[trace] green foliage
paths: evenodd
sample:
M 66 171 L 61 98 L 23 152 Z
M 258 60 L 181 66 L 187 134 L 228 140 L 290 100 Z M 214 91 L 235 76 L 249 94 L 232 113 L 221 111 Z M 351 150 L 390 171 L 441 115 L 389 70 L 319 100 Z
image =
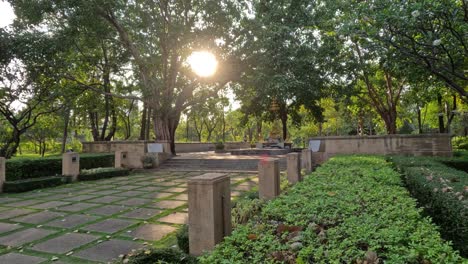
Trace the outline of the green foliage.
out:
M 201 263 L 282 263 L 286 262 L 307 263 L 367 263 L 377 263 L 381 261 L 387 263 L 461 263 L 463 259 L 451 248 L 449 243 L 442 240 L 436 226 L 428 219 L 421 216 L 421 210 L 416 208 L 416 203 L 402 185 L 400 177 L 384 159 L 379 157 L 348 156 L 346 157 L 335 157 L 320 167 L 303 181 L 290 188 L 286 195 L 282 195 L 266 204 L 258 218 L 239 227 L 210 253 L 200 258 Z
M 114 177 L 125 176 L 129 175 L 130 172 L 129 169 L 123 168 L 118 168 L 109 167 L 105 168 L 97 168 L 85 170 L 81 170 L 80 174 L 79 174 L 78 178 L 80 181 L 95 180 Z
M 184 225 L 183 227 L 179 229 L 176 235 L 177 240 L 177 244 L 180 250 L 182 250 L 184 253 L 189 254 L 189 229 L 188 225 Z
M 460 136 L 458 137 L 454 137 L 452 140 L 452 145 L 455 150 L 468 150 L 468 136 Z
M 18 180 L 51 176 L 60 175 L 62 171 L 62 157 L 48 157 L 44 158 L 22 158 L 7 160 L 6 165 L 6 181 L 14 181 Z M 80 155 L 80 169 L 89 169 L 101 167 L 113 167 L 114 159 L 114 154 L 109 154 L 84 154 Z
M 154 249 L 150 250 L 148 249 L 142 250 L 136 253 L 128 258 L 128 262 L 122 262 L 128 264 L 197 264 L 196 258 L 188 255 L 177 249 L 171 248 L 164 248 L 162 249 Z
M 24 192 L 36 189 L 51 187 L 60 185 L 64 183 L 64 177 L 58 176 L 59 177 L 54 176 L 50 177 L 44 177 L 28 179 L 24 180 L 8 181 L 5 182 L 3 187 L 5 192 L 9 193 L 10 192 L 15 193 L 20 192 Z
M 466 205 L 468 201 L 468 194 L 466 189 L 468 185 L 468 174 L 464 172 L 446 166 L 442 163 L 455 164 L 463 164 L 463 161 L 449 160 L 441 160 L 426 158 L 413 158 L 417 161 L 425 160 L 422 162 L 404 162 L 402 158 L 393 158 L 392 160 L 399 171 L 403 174 L 406 185 L 413 197 L 415 197 L 424 210 L 441 228 L 440 232 L 444 238 L 453 242 L 454 248 L 458 249 L 464 257 L 468 257 L 468 220 L 468 209 Z M 468 168 L 468 161 L 464 161 L 465 169 Z

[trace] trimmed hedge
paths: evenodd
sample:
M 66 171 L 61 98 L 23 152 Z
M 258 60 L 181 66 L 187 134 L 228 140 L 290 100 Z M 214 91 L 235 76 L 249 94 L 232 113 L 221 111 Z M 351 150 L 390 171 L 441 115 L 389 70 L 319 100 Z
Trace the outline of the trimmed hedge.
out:
M 407 187 L 412 195 L 424 209 L 425 213 L 431 217 L 435 223 L 440 226 L 442 237 L 453 242 L 454 248 L 459 250 L 462 256 L 468 257 L 468 190 L 466 189 L 468 185 L 468 174 L 462 171 L 443 165 L 448 161 L 426 158 L 412 158 L 413 163 L 409 162 L 403 158 L 394 156 L 391 160 L 402 174 Z
M 79 181 L 97 180 L 100 179 L 116 177 L 121 176 L 125 176 L 129 175 L 130 171 L 129 169 L 108 167 L 109 168 L 98 168 L 86 170 L 82 170 L 79 175 L 78 178 Z
M 61 175 L 62 171 L 62 156 L 58 157 L 34 158 L 22 158 L 7 160 L 6 165 L 6 180 L 11 181 L 52 176 Z M 100 167 L 113 167 L 114 159 L 114 154 L 103 153 L 105 154 L 80 154 L 80 169 L 90 169 Z
M 60 185 L 66 182 L 65 178 L 60 176 L 59 177 L 53 176 L 51 177 L 45 177 L 29 179 L 26 180 L 8 181 L 5 182 L 3 188 L 4 188 L 4 192 L 9 193 L 14 193 L 30 191 L 36 189 L 51 187 Z
M 119 263 L 132 264 L 143 264 L 158 263 L 165 264 L 163 263 L 172 264 L 196 264 L 197 262 L 196 258 L 192 256 L 186 254 L 178 249 L 172 248 L 163 248 L 161 249 L 146 249 L 140 250 L 134 253 L 128 254 L 124 260 L 119 261 Z
M 282 195 L 266 204 L 259 216 L 245 225 L 241 225 L 209 254 L 200 258 L 201 263 L 462 263 L 463 259 L 452 249 L 449 243 L 442 240 L 436 226 L 427 218 L 421 217 L 421 211 L 402 184 L 400 176 L 384 158 L 376 157 L 349 156 L 332 158 L 304 180 L 291 188 L 286 195 Z

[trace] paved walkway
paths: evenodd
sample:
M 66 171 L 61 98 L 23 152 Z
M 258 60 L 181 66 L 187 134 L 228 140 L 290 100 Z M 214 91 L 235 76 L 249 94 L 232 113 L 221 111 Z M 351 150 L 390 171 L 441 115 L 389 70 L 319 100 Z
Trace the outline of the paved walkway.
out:
M 128 176 L 89 182 L 83 182 L 19 194 L 0 194 L 0 263 L 11 264 L 62 263 L 105 263 L 119 258 L 133 250 L 142 248 L 148 245 L 157 246 L 165 246 L 175 244 L 174 235 L 178 228 L 187 221 L 187 178 L 201 174 L 201 172 L 153 171 L 149 173 L 141 173 Z M 255 174 L 231 172 L 232 196 L 237 196 L 257 185 Z

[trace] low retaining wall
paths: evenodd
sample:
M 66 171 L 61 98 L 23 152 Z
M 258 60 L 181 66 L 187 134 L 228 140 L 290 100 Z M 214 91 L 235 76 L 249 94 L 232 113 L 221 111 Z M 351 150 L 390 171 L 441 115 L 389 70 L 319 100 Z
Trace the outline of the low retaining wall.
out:
M 314 164 L 321 164 L 332 156 L 340 154 L 374 154 L 389 155 L 393 154 L 417 156 L 452 156 L 451 136 L 448 134 L 424 134 L 422 135 L 396 135 L 374 136 L 354 136 L 332 137 L 318 137 L 310 138 L 309 147 L 313 151 L 312 156 Z M 316 144 L 313 149 L 313 144 Z
M 148 141 L 111 141 L 107 142 L 82 142 L 83 149 L 82 152 L 87 153 L 103 153 L 119 151 L 146 153 L 147 151 L 147 145 L 151 143 L 158 143 L 160 142 Z M 199 152 L 211 151 L 215 150 L 215 143 L 175 143 L 176 153 Z M 225 142 L 224 144 L 226 150 L 251 148 L 249 142 Z

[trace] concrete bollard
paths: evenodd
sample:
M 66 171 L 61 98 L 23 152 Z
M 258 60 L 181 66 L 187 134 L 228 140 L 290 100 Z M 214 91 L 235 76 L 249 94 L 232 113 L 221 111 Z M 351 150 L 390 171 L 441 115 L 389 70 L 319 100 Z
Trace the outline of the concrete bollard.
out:
M 218 243 L 222 241 L 224 237 L 230 235 L 232 230 L 231 219 L 231 205 L 230 178 L 228 175 L 219 173 L 207 173 L 202 175 L 190 178 L 188 182 L 188 196 L 189 214 L 188 218 L 189 228 L 189 246 L 191 255 L 201 255 L 203 252 L 212 250 Z
M 313 168 L 312 153 L 312 151 L 308 149 L 304 149 L 303 151 L 302 149 L 302 167 L 305 168 L 306 172 L 308 173 L 312 172 Z
M 279 166 L 279 162 L 277 159 L 267 158 L 260 161 L 258 165 L 259 190 L 259 199 L 265 199 L 269 200 L 274 198 L 280 194 L 280 183 Z
M 75 152 L 70 152 L 68 153 L 64 153 L 62 156 L 62 175 L 65 176 L 71 176 L 72 182 L 77 181 L 78 176 L 80 172 L 80 169 L 79 154 Z
M 298 153 L 290 153 L 288 154 L 287 155 L 287 176 L 289 183 L 295 184 L 296 183 L 302 180 L 301 171 L 301 163 L 300 154 Z
M 4 183 L 6 180 L 6 161 L 4 157 L 0 157 L 0 193 L 4 192 L 3 191 L 3 187 Z
M 128 153 L 125 151 L 115 151 L 114 166 L 116 168 L 128 167 L 128 157 L 127 159 Z

